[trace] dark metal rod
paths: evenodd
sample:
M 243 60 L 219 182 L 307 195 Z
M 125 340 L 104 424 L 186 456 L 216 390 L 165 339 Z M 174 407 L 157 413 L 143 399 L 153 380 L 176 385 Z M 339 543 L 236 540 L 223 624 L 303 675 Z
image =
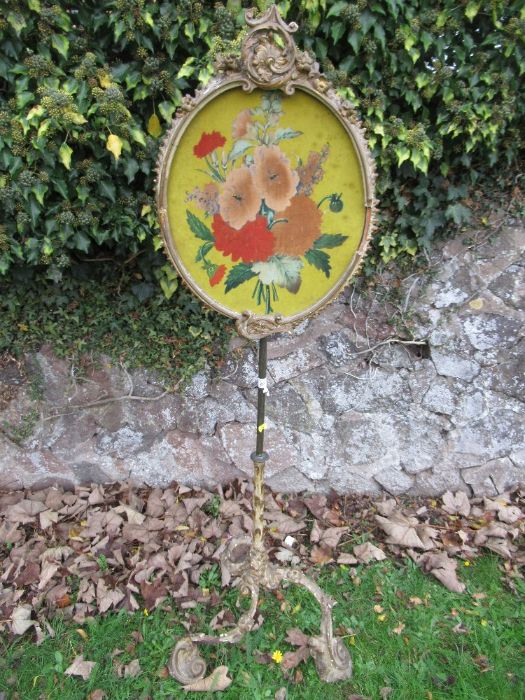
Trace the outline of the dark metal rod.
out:
M 256 448 L 255 452 L 256 456 L 262 456 L 264 452 L 265 415 L 265 400 L 266 396 L 262 387 L 258 387 L 257 419 L 257 427 Z M 258 375 L 260 380 L 266 380 L 267 362 L 267 338 L 265 337 L 259 340 Z

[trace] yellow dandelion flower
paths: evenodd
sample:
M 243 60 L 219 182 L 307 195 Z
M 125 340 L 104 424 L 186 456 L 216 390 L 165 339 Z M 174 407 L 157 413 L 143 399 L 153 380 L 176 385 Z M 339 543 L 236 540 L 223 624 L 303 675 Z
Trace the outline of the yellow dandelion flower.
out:
M 274 662 L 278 664 L 282 663 L 283 657 L 283 653 L 279 650 L 277 650 L 273 652 L 271 657 Z
M 146 608 L 144 608 L 143 611 L 143 615 L 147 617 L 150 614 L 148 609 Z
M 471 562 L 467 560 L 464 561 L 464 566 L 467 567 L 469 567 L 471 564 Z
M 377 620 L 380 622 L 384 622 L 386 619 L 386 614 L 382 614 L 377 616 Z

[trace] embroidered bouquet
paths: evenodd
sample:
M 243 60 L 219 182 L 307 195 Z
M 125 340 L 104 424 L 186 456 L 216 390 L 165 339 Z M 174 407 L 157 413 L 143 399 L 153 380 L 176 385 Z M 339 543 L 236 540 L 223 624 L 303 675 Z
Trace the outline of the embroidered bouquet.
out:
M 347 235 L 322 233 L 323 205 L 328 206 L 332 212 L 340 212 L 344 206 L 340 195 L 332 193 L 315 202 L 312 198 L 313 188 L 324 179 L 323 165 L 330 154 L 328 144 L 319 151 L 311 151 L 304 163 L 299 157 L 294 169 L 279 144 L 283 141 L 300 137 L 302 132 L 278 126 L 283 114 L 280 94 L 269 93 L 263 96 L 259 107 L 243 110 L 236 117 L 232 126 L 233 145 L 228 153 L 224 148 L 227 139 L 219 132 L 203 133 L 192 151 L 210 177 L 210 182 L 187 193 L 187 202 L 192 201 L 204 214 L 204 221 L 187 209 L 188 225 L 195 236 L 202 241 L 195 261 L 201 263 L 208 276 L 210 285 L 224 284 L 225 293 L 250 280 L 254 281 L 252 295 L 258 305 L 268 314 L 273 312 L 273 304 L 279 300 L 279 288 L 284 288 L 295 295 L 301 287 L 301 272 L 305 264 L 312 265 L 329 278 L 331 273 L 330 254 L 325 251 L 343 245 Z M 224 256 L 225 261 L 222 265 L 211 262 L 207 256 L 214 249 Z

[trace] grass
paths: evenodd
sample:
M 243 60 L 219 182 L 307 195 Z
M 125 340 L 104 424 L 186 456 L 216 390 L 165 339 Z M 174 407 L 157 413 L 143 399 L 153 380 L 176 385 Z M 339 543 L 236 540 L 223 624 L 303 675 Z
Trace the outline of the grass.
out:
M 502 587 L 497 557 L 486 555 L 461 568 L 460 574 L 468 589 L 465 594 L 454 594 L 421 573 L 408 559 L 403 563 L 388 561 L 358 568 L 353 579 L 347 567 L 324 568 L 319 575 L 319 583 L 340 602 L 334 610 L 335 625 L 342 630 L 354 660 L 354 677 L 349 681 L 328 685 L 321 683 L 311 659 L 299 666 L 305 678 L 295 684 L 293 670 L 287 679 L 278 664 L 257 664 L 253 653 L 293 650 L 285 641 L 287 630 L 295 626 L 310 634 L 318 631 L 319 611 L 312 597 L 302 588 L 290 587 L 284 590 L 284 599 L 266 592 L 260 605 L 265 621 L 261 628 L 247 635 L 239 646 L 202 647 L 209 671 L 221 664 L 228 666 L 233 683 L 221 695 L 225 700 L 273 698 L 278 688 L 287 687 L 289 700 L 346 699 L 353 693 L 379 699 L 382 687 L 393 688 L 388 700 L 494 700 L 522 700 L 525 695 L 525 601 Z M 51 622 L 56 636 L 37 647 L 27 634 L 12 641 L 0 641 L 0 689 L 7 691 L 7 698 L 24 700 L 85 699 L 94 689 L 103 689 L 110 700 L 207 697 L 202 693 L 184 693 L 173 679 L 162 677 L 174 640 L 185 632 L 176 609 L 161 611 L 111 614 L 81 625 L 55 618 Z M 88 681 L 62 675 L 78 654 L 97 663 Z M 117 678 L 111 655 L 115 648 L 125 650 L 114 659 L 123 664 L 139 657 L 142 673 L 134 678 Z M 191 611 L 194 616 L 194 632 L 207 630 L 207 622 L 221 608 L 207 609 L 199 607 Z M 236 592 L 229 590 L 221 607 L 235 608 Z M 460 621 L 469 631 L 465 635 L 453 631 Z M 139 631 L 144 641 L 135 645 L 132 632 Z M 414 605 L 408 600 L 414 596 L 424 602 Z M 402 622 L 405 626 L 398 635 L 394 631 Z

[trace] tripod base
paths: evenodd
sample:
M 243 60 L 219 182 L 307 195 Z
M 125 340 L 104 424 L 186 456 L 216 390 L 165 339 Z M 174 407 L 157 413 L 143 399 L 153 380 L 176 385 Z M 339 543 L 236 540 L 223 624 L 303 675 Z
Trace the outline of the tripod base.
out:
M 305 587 L 317 600 L 321 608 L 322 615 L 319 635 L 310 637 L 308 644 L 320 678 L 326 682 L 334 682 L 350 678 L 352 674 L 352 664 L 350 655 L 343 641 L 333 635 L 332 612 L 335 601 L 323 591 L 316 583 L 299 571 L 288 569 L 270 563 L 265 551 L 253 547 L 249 538 L 239 538 L 231 541 L 222 564 L 232 576 L 240 576 L 240 593 L 251 597 L 250 607 L 240 618 L 236 626 L 228 632 L 221 635 L 213 636 L 198 634 L 185 637 L 178 642 L 171 656 L 168 666 L 171 675 L 184 685 L 192 683 L 205 677 L 206 673 L 206 664 L 198 649 L 198 644 L 238 643 L 255 625 L 255 617 L 260 589 L 272 590 L 278 587 L 283 580 Z

